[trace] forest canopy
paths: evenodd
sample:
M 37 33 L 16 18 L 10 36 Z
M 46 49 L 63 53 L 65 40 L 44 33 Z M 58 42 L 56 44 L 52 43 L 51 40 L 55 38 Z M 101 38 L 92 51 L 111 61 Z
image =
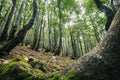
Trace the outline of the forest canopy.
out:
M 44 50 L 49 52 L 50 51 L 54 52 L 55 55 L 58 55 L 69 56 L 77 59 L 78 58 L 91 50 L 103 37 L 105 33 L 104 27 L 106 22 L 106 18 L 104 14 L 98 10 L 98 9 L 93 1 L 91 0 L 84 1 L 80 0 L 69 0 L 71 1 L 65 0 L 40 0 L 38 1 L 37 2 L 38 9 L 37 17 L 34 22 L 34 24 L 30 30 L 28 31 L 22 43 L 30 45 L 31 49 L 36 50 L 36 51 L 40 49 Z M 16 37 L 17 34 L 24 25 L 29 21 L 32 11 L 32 0 L 25 0 L 27 1 L 22 0 L 16 1 L 17 0 L 10 1 L 12 0 L 1 0 L 1 12 L 0 10 L 1 16 L 1 23 L 0 28 L 1 42 L 5 41 L 9 41 Z

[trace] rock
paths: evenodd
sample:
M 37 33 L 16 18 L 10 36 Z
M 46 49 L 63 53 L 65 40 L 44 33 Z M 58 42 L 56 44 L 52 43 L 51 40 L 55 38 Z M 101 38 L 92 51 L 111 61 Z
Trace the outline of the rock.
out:
M 28 65 L 28 62 L 21 61 L 11 60 L 10 61 L 4 64 L 0 65 L 0 80 L 45 80 L 43 76 L 42 77 L 41 72 L 43 70 L 39 71 L 40 69 L 36 71 L 29 63 Z M 35 67 L 38 68 L 42 68 L 41 63 L 39 63 L 39 64 L 34 62 L 35 64 L 34 68 Z
M 0 62 L 4 62 L 6 60 L 4 59 L 0 59 Z
M 33 56 L 29 56 L 28 59 L 29 63 L 31 61 L 36 61 L 36 60 Z
M 32 67 L 40 70 L 44 72 L 48 72 L 47 71 L 45 68 L 44 64 L 38 61 L 31 61 L 30 64 Z
M 1 80 L 23 80 L 28 77 L 32 76 L 32 75 L 31 71 L 27 71 L 29 70 L 24 68 L 26 67 L 24 67 L 20 64 L 16 64 L 8 70 L 7 71 L 3 76 Z M 29 68 L 29 67 L 28 66 L 28 68 Z

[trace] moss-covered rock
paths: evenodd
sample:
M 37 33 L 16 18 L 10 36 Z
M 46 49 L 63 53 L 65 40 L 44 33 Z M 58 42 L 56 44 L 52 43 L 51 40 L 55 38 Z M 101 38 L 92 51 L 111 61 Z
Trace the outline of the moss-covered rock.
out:
M 32 61 L 28 63 L 32 66 L 32 67 L 40 70 L 46 73 L 47 71 L 44 64 L 39 61 Z
M 28 77 L 32 76 L 32 75 L 31 71 L 29 71 L 26 69 L 20 64 L 16 64 L 8 70 L 3 76 L 2 78 L 4 78 L 1 80 L 5 80 L 3 79 L 8 80 L 23 80 Z
M 31 65 L 26 62 L 25 63 L 23 59 L 23 61 L 18 59 L 14 59 L 14 60 L 7 61 L 6 63 L 2 63 L 1 61 L 0 68 L 0 80 L 45 80 L 45 78 L 43 76 L 44 72 L 39 69 L 34 69 Z

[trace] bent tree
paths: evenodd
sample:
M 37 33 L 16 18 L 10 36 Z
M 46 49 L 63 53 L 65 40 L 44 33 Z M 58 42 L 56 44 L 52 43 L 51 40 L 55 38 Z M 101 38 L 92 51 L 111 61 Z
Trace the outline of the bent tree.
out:
M 112 21 L 117 10 L 116 9 L 115 4 L 113 4 L 113 1 L 115 0 L 110 0 L 110 4 L 111 2 L 110 6 L 111 7 L 107 6 L 100 1 L 102 0 L 93 0 L 95 3 L 98 9 L 103 12 L 106 16 L 107 22 L 106 20 L 105 29 L 107 32 L 109 28 Z
M 0 57 L 9 55 L 10 50 L 11 50 L 15 47 L 21 42 L 22 42 L 28 30 L 33 26 L 37 13 L 37 4 L 36 0 L 33 0 L 33 12 L 31 18 L 28 22 L 28 23 L 24 25 L 22 29 L 17 33 L 16 37 L 11 40 L 5 45 L 1 48 L 0 49 Z
M 110 28 L 106 34 L 106 35 L 102 41 L 92 50 L 82 57 L 72 65 L 68 67 L 67 67 L 63 70 L 61 72 L 62 75 L 64 75 L 68 76 L 68 80 L 74 80 L 72 79 L 77 80 L 120 80 L 120 62 L 119 64 L 120 60 L 120 50 L 119 52 L 120 48 L 120 7 L 119 9 L 115 15 L 115 16 L 111 24 Z M 73 72 L 70 74 L 73 76 L 69 77 L 70 76 L 69 72 Z

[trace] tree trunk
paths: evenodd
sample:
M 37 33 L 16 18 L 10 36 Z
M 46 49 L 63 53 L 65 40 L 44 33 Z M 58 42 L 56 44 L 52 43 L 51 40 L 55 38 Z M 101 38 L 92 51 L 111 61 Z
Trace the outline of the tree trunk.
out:
M 0 18 L 1 16 L 1 12 L 4 6 L 5 0 L 3 0 L 1 1 L 0 10 Z
M 77 36 L 78 40 L 79 44 L 78 42 L 79 46 L 80 52 L 80 56 L 83 56 L 83 52 L 84 54 L 83 49 L 82 42 L 80 37 L 81 35 L 79 31 L 78 34 L 78 38 Z
M 44 8 L 43 6 L 42 12 L 40 24 L 40 27 L 39 30 L 40 28 L 39 32 L 38 37 L 35 47 L 35 49 L 33 50 L 38 51 L 41 46 L 40 41 L 41 43 L 42 33 L 43 24 L 45 12 L 45 6 L 46 0 L 44 0 L 44 4 L 43 2 Z
M 89 15 L 89 17 L 91 21 L 92 26 L 94 30 L 94 34 L 97 41 L 99 44 L 100 39 L 99 34 L 97 30 L 96 26 L 93 20 L 91 15 Z
M 71 59 L 77 59 L 78 56 L 77 55 L 76 45 L 75 42 L 73 34 L 72 36 L 72 31 L 70 29 L 70 34 L 71 42 L 72 50 Z
M 22 42 L 27 32 L 32 26 L 34 23 L 35 17 L 36 19 L 37 11 L 37 5 L 36 0 L 34 0 L 33 3 L 33 13 L 31 18 L 27 24 L 23 26 L 23 27 L 18 33 L 15 38 L 10 41 L 4 46 L 1 48 L 0 49 L 0 57 L 10 55 L 8 54 L 10 51 L 11 50 L 15 47 L 21 42 Z
M 40 47 L 41 37 L 43 24 L 43 20 L 44 14 L 44 10 L 43 10 L 41 18 L 40 24 L 39 28 L 40 26 L 39 31 L 38 38 L 34 49 L 35 51 L 39 51 L 38 50 Z
M 59 30 L 59 36 L 60 34 L 59 40 L 58 47 L 55 51 L 55 54 L 53 55 L 59 55 L 61 51 L 62 47 L 62 17 L 61 6 L 61 2 L 62 1 L 58 0 L 58 4 L 59 14 L 59 26 L 58 24 Z
M 66 75 L 67 75 L 71 71 L 73 71 L 72 77 L 69 77 L 69 80 L 74 80 L 72 79 L 77 80 L 120 80 L 120 63 L 119 65 L 120 59 L 120 9 L 116 14 L 113 20 L 109 30 L 108 31 L 106 35 L 102 41 L 92 50 L 88 53 L 82 57 L 72 65 L 66 68 L 62 71 L 61 70 L 61 74 Z
M 45 38 L 45 29 L 44 31 L 46 24 L 44 20 L 43 24 L 43 28 L 42 32 L 43 30 L 42 35 L 42 40 L 43 38 L 42 43 L 42 48 L 45 48 L 45 43 L 44 45 L 45 40 L 44 42 Z
M 35 48 L 35 46 L 37 42 L 39 29 L 38 23 L 38 19 L 37 18 L 34 28 L 35 28 L 34 32 L 34 36 L 33 43 L 31 45 L 31 49 L 34 50 Z
M 0 19 L 1 24 L 0 25 L 0 36 L 1 36 L 4 26 L 6 19 L 8 15 L 9 9 L 10 11 L 10 5 L 9 8 L 8 8 L 6 13 L 5 13 L 4 17 Z
M 4 29 L 0 37 L 0 42 L 2 42 L 6 40 L 8 36 L 8 31 L 10 23 L 11 23 L 12 17 L 13 16 L 16 4 L 16 1 L 18 0 L 13 0 L 13 5 L 11 9 L 11 11 L 8 16 Z
M 22 12 L 23 6 L 24 6 L 24 2 L 23 0 L 19 10 L 15 23 L 15 25 L 13 25 L 10 31 L 9 39 L 7 40 L 12 40 L 14 37 L 18 27 L 20 20 Z
M 57 32 L 55 27 L 53 28 L 54 36 L 54 43 L 53 47 L 52 52 L 55 52 L 57 45 L 57 40 L 56 36 L 57 38 L 56 32 Z
M 51 49 L 51 31 L 50 18 L 50 13 L 48 11 L 48 36 L 49 42 L 48 49 L 52 50 Z
M 112 9 L 102 4 L 103 3 L 99 0 L 93 0 L 100 11 L 104 12 L 105 16 L 106 14 L 107 21 L 105 27 L 105 29 L 107 32 L 113 19 L 116 12 L 115 8 L 112 8 Z M 112 1 L 111 0 L 111 2 L 112 2 Z

